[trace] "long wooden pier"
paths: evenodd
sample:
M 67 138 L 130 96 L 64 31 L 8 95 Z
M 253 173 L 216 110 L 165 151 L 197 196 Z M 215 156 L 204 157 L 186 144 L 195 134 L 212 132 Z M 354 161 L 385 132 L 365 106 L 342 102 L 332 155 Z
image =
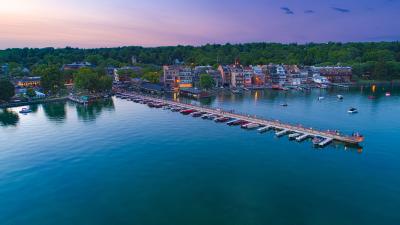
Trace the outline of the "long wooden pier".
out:
M 212 114 L 218 117 L 228 117 L 233 119 L 242 120 L 252 123 L 258 124 L 263 127 L 273 128 L 277 130 L 286 131 L 278 135 L 284 135 L 288 133 L 298 133 L 302 135 L 295 140 L 301 141 L 307 138 L 312 137 L 319 137 L 325 140 L 318 144 L 318 146 L 322 147 L 326 145 L 332 141 L 336 141 L 341 142 L 346 144 L 357 145 L 364 141 L 364 138 L 360 136 L 349 136 L 330 131 L 323 131 L 296 125 L 287 124 L 276 120 L 271 120 L 260 118 L 253 116 L 244 115 L 225 111 L 221 109 L 216 109 L 193 105 L 191 104 L 182 103 L 164 99 L 157 98 L 136 93 L 116 93 L 129 98 L 138 98 L 156 103 L 168 105 L 174 107 L 178 107 L 186 109 L 191 109 L 196 111 L 205 113 Z

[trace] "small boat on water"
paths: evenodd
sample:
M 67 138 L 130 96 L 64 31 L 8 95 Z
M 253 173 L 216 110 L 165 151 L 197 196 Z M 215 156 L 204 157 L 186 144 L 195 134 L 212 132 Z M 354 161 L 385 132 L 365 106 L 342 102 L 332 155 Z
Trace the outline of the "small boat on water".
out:
M 190 114 L 192 117 L 200 117 L 205 113 L 203 112 L 194 112 Z
M 325 97 L 321 96 L 319 96 L 318 99 L 318 101 L 321 101 L 325 99 Z
M 386 92 L 385 96 L 388 97 L 392 96 L 391 95 L 391 93 L 390 92 Z
M 32 112 L 32 110 L 28 108 L 23 108 L 18 112 L 22 114 L 27 114 Z
M 228 117 L 217 117 L 219 118 L 215 118 L 214 121 L 219 123 L 223 123 L 228 121 L 232 119 Z
M 348 112 L 348 113 L 353 114 L 358 113 L 358 110 L 355 108 L 353 107 L 349 109 Z
M 247 123 L 249 124 L 245 124 L 241 126 L 241 128 L 248 129 L 254 129 L 260 127 L 260 125 L 255 123 Z
M 303 134 L 298 133 L 294 133 L 289 135 L 288 136 L 290 140 L 293 140 L 302 135 Z
M 193 109 L 186 109 L 179 112 L 184 115 L 188 115 L 197 111 Z
M 213 120 L 217 123 L 223 123 L 227 122 L 232 118 L 226 117 L 218 117 Z
M 212 114 L 205 114 L 200 117 L 203 119 L 210 119 L 212 116 Z
M 233 120 L 235 121 L 228 122 L 227 125 L 232 126 L 236 126 L 240 125 L 241 126 L 249 123 L 249 122 L 242 120 Z
M 179 112 L 183 110 L 183 109 L 178 107 L 175 107 L 171 108 L 171 111 L 174 112 Z
M 287 103 L 286 103 L 279 104 L 283 107 L 287 107 L 289 105 Z
M 314 137 L 312 140 L 313 145 L 319 145 L 322 141 L 323 143 L 324 139 L 320 137 Z
M 344 96 L 342 95 L 337 95 L 337 97 L 339 100 L 343 100 L 344 98 Z

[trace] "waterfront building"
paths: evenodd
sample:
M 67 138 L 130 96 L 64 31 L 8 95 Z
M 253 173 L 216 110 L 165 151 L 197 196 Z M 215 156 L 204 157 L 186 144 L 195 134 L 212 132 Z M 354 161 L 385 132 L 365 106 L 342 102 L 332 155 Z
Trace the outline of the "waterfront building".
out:
M 252 82 L 253 86 L 255 86 L 259 87 L 264 85 L 265 83 L 265 74 L 261 66 L 253 66 L 252 69 L 253 69 L 253 73 Z
M 199 87 L 200 81 L 200 75 L 203 74 L 208 74 L 208 71 L 212 69 L 212 67 L 210 66 L 196 66 L 193 71 L 193 75 L 192 80 L 193 78 L 193 83 L 194 87 Z
M 219 65 L 218 70 L 220 74 L 222 82 L 222 86 L 227 87 L 229 87 L 231 83 L 231 74 L 229 66 L 221 65 Z
M 270 65 L 269 68 L 269 73 L 271 77 L 271 83 L 273 87 L 278 88 L 282 87 L 285 85 L 286 81 L 286 72 L 283 66 L 281 65 Z
M 234 88 L 243 88 L 244 86 L 244 71 L 242 66 L 235 64 L 237 65 L 230 66 L 229 69 L 231 78 L 231 82 L 230 86 Z
M 253 69 L 251 67 L 247 67 L 243 69 L 243 75 L 244 83 L 244 87 L 252 87 L 253 85 L 253 81 L 252 83 L 253 77 L 254 76 Z
M 16 86 L 24 88 L 33 87 L 40 87 L 41 83 L 41 77 L 24 77 L 24 78 L 16 80 Z
M 193 86 L 193 72 L 191 68 L 186 66 L 178 65 L 172 65 L 168 66 L 164 66 L 163 69 L 163 82 L 165 87 L 170 90 L 179 90 L 179 88 L 192 88 Z
M 326 85 L 330 83 L 330 81 L 325 77 L 318 74 L 314 74 L 313 77 L 313 82 L 317 84 Z
M 271 73 L 270 69 L 271 65 L 263 65 L 261 66 L 262 72 L 264 75 L 264 85 L 270 85 L 272 84 Z
M 299 73 L 290 73 L 289 75 L 288 73 L 287 80 L 287 84 L 290 86 L 298 86 L 302 84 L 301 74 Z
M 315 67 L 313 68 L 315 72 L 317 72 L 322 76 L 329 80 L 330 82 L 335 83 L 347 83 L 351 82 L 352 76 L 352 67 L 342 67 L 339 66 L 335 67 Z
M 75 62 L 74 63 L 68 64 L 64 64 L 62 68 L 63 71 L 74 70 L 78 70 L 82 68 L 91 68 L 92 66 L 92 64 L 88 62 L 78 62 L 80 63 Z
M 223 86 L 222 79 L 222 77 L 221 77 L 219 72 L 213 69 L 211 69 L 207 71 L 207 75 L 208 73 L 213 79 L 215 83 L 215 87 L 218 87 Z
M 299 72 L 300 76 L 301 84 L 308 84 L 312 83 L 313 74 L 309 67 L 305 67 L 301 69 L 300 70 L 300 74 Z

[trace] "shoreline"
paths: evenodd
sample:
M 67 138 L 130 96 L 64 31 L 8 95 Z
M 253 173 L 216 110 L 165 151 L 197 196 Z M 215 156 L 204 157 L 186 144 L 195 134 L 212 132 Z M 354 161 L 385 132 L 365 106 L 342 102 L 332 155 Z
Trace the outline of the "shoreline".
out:
M 0 109 L 4 109 L 16 107 L 32 105 L 38 104 L 51 103 L 56 102 L 67 101 L 68 99 L 68 97 L 62 97 L 58 98 L 44 99 L 33 101 L 24 102 L 12 103 L 8 103 L 2 104 L 0 105 Z

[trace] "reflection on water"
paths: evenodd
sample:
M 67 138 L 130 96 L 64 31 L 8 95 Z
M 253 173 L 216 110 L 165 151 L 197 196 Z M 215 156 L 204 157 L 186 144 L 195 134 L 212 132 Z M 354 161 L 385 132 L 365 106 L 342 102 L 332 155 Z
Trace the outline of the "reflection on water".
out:
M 39 108 L 42 108 L 45 116 L 50 121 L 58 123 L 64 123 L 67 118 L 68 107 L 76 107 L 76 109 L 79 119 L 83 121 L 92 121 L 96 119 L 102 112 L 107 111 L 114 111 L 115 109 L 114 104 L 112 99 L 108 99 L 95 102 L 85 106 L 79 104 L 63 102 L 55 102 L 42 104 L 30 105 L 29 108 L 32 112 L 26 115 L 34 115 L 40 112 Z M 12 109 L 6 109 L 0 110 L 0 126 L 16 126 L 20 119 L 18 112 L 20 108 L 16 108 Z
M 18 114 L 12 111 L 5 109 L 4 110 L 0 110 L 0 126 L 16 126 L 18 124 L 19 118 Z
M 114 103 L 112 99 L 104 99 L 106 100 L 101 100 L 88 105 L 87 106 L 83 105 L 77 105 L 76 108 L 78 116 L 82 121 L 92 121 L 96 119 L 103 111 L 114 111 L 115 109 Z
M 61 122 L 65 120 L 66 118 L 66 102 L 58 102 L 56 103 L 52 103 L 44 104 L 43 107 L 44 112 L 48 119 L 52 121 Z
M 30 111 L 31 109 L 33 113 L 36 113 L 38 111 L 39 107 L 39 105 L 35 104 L 37 105 L 32 105 L 29 107 Z

